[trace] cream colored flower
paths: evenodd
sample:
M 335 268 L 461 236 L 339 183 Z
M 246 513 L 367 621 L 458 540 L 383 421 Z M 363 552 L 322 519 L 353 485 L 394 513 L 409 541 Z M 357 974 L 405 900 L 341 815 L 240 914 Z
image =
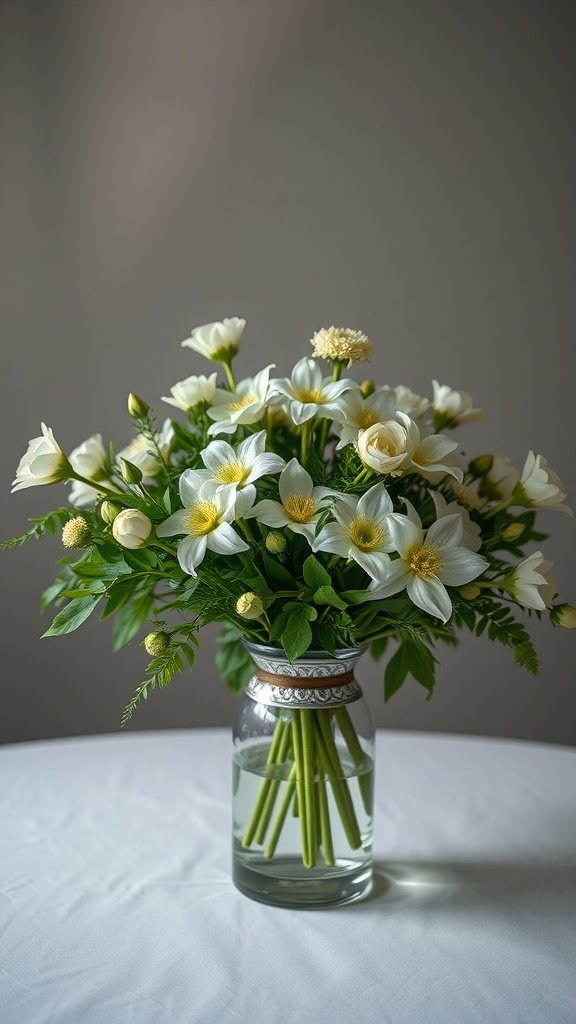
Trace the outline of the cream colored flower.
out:
M 393 419 L 383 423 L 377 423 L 360 433 L 357 444 L 359 457 L 365 464 L 379 473 L 397 475 L 414 469 L 423 474 L 441 473 L 450 475 L 461 482 L 463 475 L 462 470 L 458 467 L 450 464 L 446 457 L 457 449 L 457 442 L 451 440 L 442 435 L 431 435 L 422 439 L 419 426 L 405 414 L 398 412 Z
M 360 331 L 347 328 L 338 328 L 333 326 L 328 328 L 324 328 L 315 333 L 311 341 L 314 351 L 314 356 L 333 361 L 350 363 L 369 361 L 372 354 L 373 346 L 367 336 Z
M 123 449 L 118 454 L 118 459 L 124 459 L 140 469 L 144 477 L 149 479 L 155 477 L 160 473 L 162 466 L 158 453 L 157 447 L 165 460 L 168 459 L 174 438 L 174 431 L 170 420 L 166 420 L 156 438 L 157 448 L 145 435 L 139 435 Z
M 394 418 L 397 409 L 394 392 L 390 389 L 382 388 L 374 391 L 365 398 L 358 387 L 353 387 L 341 396 L 338 402 L 338 407 L 333 414 L 334 419 L 340 426 L 340 439 L 336 447 L 340 449 L 352 443 L 356 445 L 360 432 L 377 423 L 383 423 Z
M 214 440 L 200 453 L 205 469 L 195 470 L 188 470 L 187 481 L 200 487 L 205 481 L 212 480 L 220 486 L 233 484 L 242 494 L 241 507 L 252 507 L 256 496 L 255 481 L 264 476 L 280 473 L 286 465 L 285 461 L 281 456 L 265 450 L 267 436 L 265 430 L 249 436 L 235 448 L 224 440 Z
M 449 515 L 456 514 L 460 516 L 462 522 L 463 530 L 462 542 L 466 547 L 475 552 L 479 551 L 482 545 L 481 529 L 476 522 L 472 520 L 466 508 L 461 505 L 458 501 L 454 501 L 447 503 L 443 495 L 439 492 L 433 490 L 430 492 L 435 508 L 437 520 Z
M 216 388 L 217 373 L 213 372 L 208 378 L 204 375 L 190 376 L 174 385 L 170 390 L 172 397 L 162 397 L 163 401 L 186 412 L 202 403 L 209 405 L 213 400 Z
M 152 522 L 144 513 L 136 509 L 129 508 L 121 511 L 115 518 L 112 525 L 112 532 L 115 540 L 123 547 L 129 549 L 137 549 L 146 545 L 152 533 Z
M 569 516 L 573 516 L 573 512 L 564 502 L 566 495 L 562 481 L 548 466 L 545 458 L 530 451 L 526 460 L 519 483 L 515 487 L 513 495 L 513 503 L 526 507 L 541 508 L 566 512 Z
M 427 410 L 430 404 L 428 399 L 415 393 L 408 387 L 404 385 L 398 385 L 391 389 L 395 396 L 396 402 L 397 410 L 409 415 L 414 420 L 419 419 Z
M 240 516 L 238 509 L 239 496 L 235 485 L 222 486 L 212 480 L 205 482 L 199 487 L 190 470 L 185 470 L 179 481 L 179 491 L 183 509 L 177 511 L 157 527 L 156 534 L 160 538 L 184 535 L 177 548 L 177 557 L 183 571 L 193 576 L 197 575 L 197 568 L 204 558 L 207 550 L 223 555 L 237 554 L 248 550 L 248 546 L 233 529 L 231 523 Z
M 334 381 L 330 378 L 323 378 L 319 366 L 312 358 L 304 357 L 298 361 L 294 367 L 290 378 L 274 379 L 270 382 L 270 394 L 283 396 L 288 402 L 287 412 L 293 423 L 299 425 L 317 416 L 334 419 L 342 407 L 341 401 L 344 392 L 356 386 L 354 382 L 347 380 Z
M 214 421 L 207 431 L 209 435 L 234 433 L 239 424 L 252 424 L 261 419 L 267 407 L 269 391 L 269 373 L 275 364 L 271 364 L 264 369 L 258 372 L 255 377 L 242 380 L 233 391 L 216 388 L 213 404 L 208 410 L 208 416 Z
M 487 418 L 481 409 L 473 407 L 473 400 L 467 392 L 455 390 L 446 385 L 440 385 L 437 380 L 433 380 L 433 396 L 434 428 L 439 431 L 446 427 L 451 428 L 461 424 Z
M 108 455 L 103 443 L 102 437 L 99 433 L 90 437 L 70 453 L 69 460 L 75 472 L 94 481 L 100 481 L 108 475 L 109 468 L 108 463 Z
M 247 519 L 254 518 L 259 522 L 274 529 L 287 528 L 306 537 L 312 543 L 320 514 L 327 504 L 327 499 L 334 496 L 334 492 L 324 487 L 315 487 L 311 477 L 294 457 L 282 472 L 279 479 L 279 490 L 280 502 L 268 499 L 259 502 L 243 517 Z
M 545 558 L 538 550 L 517 564 L 507 579 L 494 581 L 494 585 L 509 592 L 523 607 L 541 611 L 550 606 L 557 591 L 557 587 L 552 574 L 553 563 Z
M 388 552 L 395 550 L 395 545 L 388 526 L 388 517 L 393 511 L 393 504 L 383 484 L 376 484 L 360 497 L 349 495 L 341 495 L 333 502 L 332 511 L 336 521 L 327 523 L 316 537 L 312 546 L 313 551 L 325 551 L 356 561 L 372 579 L 381 581 L 386 578 L 390 563 Z
M 391 561 L 387 577 L 383 582 L 372 584 L 369 589 L 369 600 L 389 597 L 405 589 L 411 601 L 423 611 L 447 623 L 452 614 L 452 603 L 446 587 L 461 587 L 482 574 L 489 565 L 487 560 L 461 545 L 463 533 L 462 521 L 459 515 L 445 516 L 438 520 L 425 532 L 415 511 L 411 508 L 409 517 L 395 513 L 389 516 L 388 523 L 399 557 Z
M 483 498 L 499 502 L 510 498 L 520 478 L 519 471 L 508 456 L 500 455 L 494 455 L 490 471 L 479 480 L 479 493 Z
M 20 460 L 12 486 L 12 493 L 22 489 L 34 486 L 46 485 L 67 480 L 71 476 L 72 468 L 68 460 L 55 440 L 52 429 L 41 423 L 42 436 L 32 439 L 24 456 Z
M 212 361 L 223 362 L 229 362 L 238 351 L 240 339 L 243 333 L 246 323 L 244 319 L 236 317 L 232 317 L 219 322 L 214 322 L 202 325 L 196 328 L 191 332 L 191 336 L 182 342 L 182 346 L 191 348 Z

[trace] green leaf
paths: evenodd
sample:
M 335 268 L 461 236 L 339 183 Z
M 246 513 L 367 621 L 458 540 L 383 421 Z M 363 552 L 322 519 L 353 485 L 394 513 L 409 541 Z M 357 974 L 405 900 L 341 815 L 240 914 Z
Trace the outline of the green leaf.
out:
M 158 558 L 157 554 L 150 550 L 146 549 L 141 549 L 136 551 L 132 550 L 127 550 L 124 555 L 125 562 L 135 571 L 146 571 L 157 567 L 158 563 Z
M 335 654 L 336 642 L 333 629 L 327 623 L 320 623 L 315 625 L 314 630 L 318 644 L 320 649 L 326 651 L 331 654 Z
M 146 590 L 135 598 L 122 606 L 116 616 L 113 628 L 113 647 L 116 652 L 129 643 L 139 630 L 147 619 L 153 600 L 151 591 Z
M 368 589 L 364 590 L 353 590 L 343 591 L 340 596 L 348 605 L 359 605 L 366 602 L 368 599 Z
M 341 610 L 345 610 L 347 606 L 345 602 L 338 595 L 331 585 L 323 585 L 316 590 L 313 596 L 314 604 L 331 606 Z
M 123 557 L 112 562 L 106 562 L 102 560 L 82 560 L 69 566 L 76 576 L 82 579 L 100 579 L 104 580 L 115 579 L 121 576 L 132 574 L 132 568 L 125 563 Z
M 276 583 L 283 589 L 296 590 L 296 583 L 290 572 L 279 562 L 269 556 L 266 551 L 262 551 L 261 555 L 266 574 L 271 583 Z
M 220 646 L 216 654 L 216 665 L 219 673 L 233 692 L 241 691 L 254 673 L 254 664 L 248 652 L 242 645 L 240 632 L 234 627 L 226 625 L 222 631 L 217 641 Z
M 388 645 L 389 639 L 388 637 L 380 637 L 372 642 L 370 645 L 370 653 L 375 661 L 380 661 L 386 650 Z
M 530 672 L 535 675 L 538 673 L 539 662 L 538 655 L 532 643 L 528 639 L 518 645 L 515 649 L 514 654 L 514 658 L 516 663 Z
M 92 596 L 84 598 L 74 599 L 59 612 L 55 617 L 49 629 L 42 635 L 43 637 L 56 636 L 70 633 L 77 629 L 90 615 L 98 603 L 102 599 L 98 596 Z
M 311 589 L 316 590 L 324 586 L 331 586 L 331 578 L 328 572 L 314 555 L 310 555 L 303 563 L 303 576 L 306 583 Z
M 312 631 L 309 623 L 317 617 L 317 612 L 308 605 L 291 602 L 287 605 L 288 615 L 286 625 L 281 637 L 281 643 L 289 659 L 292 663 L 309 648 L 312 640 Z
M 110 586 L 106 603 L 99 619 L 103 620 L 108 617 L 128 601 L 134 592 L 135 584 L 130 578 L 126 579 L 121 578 Z
M 405 643 L 401 643 L 399 647 L 386 666 L 384 681 L 384 698 L 386 702 L 400 689 L 404 682 L 409 671 L 409 666 L 408 655 Z

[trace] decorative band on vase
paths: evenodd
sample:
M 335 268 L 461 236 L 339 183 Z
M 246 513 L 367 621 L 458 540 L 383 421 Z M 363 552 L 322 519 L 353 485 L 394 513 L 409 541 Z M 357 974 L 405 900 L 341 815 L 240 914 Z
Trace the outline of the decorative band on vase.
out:
M 267 705 L 282 707 L 333 707 L 353 702 L 362 696 L 361 688 L 354 678 L 343 684 L 337 684 L 337 677 L 332 677 L 328 680 L 323 680 L 321 687 L 317 685 L 311 686 L 305 684 L 309 681 L 303 679 L 298 681 L 298 685 L 276 685 L 260 678 L 256 674 L 249 682 L 245 691 L 246 695 L 256 702 Z M 327 682 L 337 685 L 326 685 Z
M 248 684 L 245 692 L 247 696 L 258 703 L 282 707 L 333 707 L 355 701 L 362 696 L 362 691 L 354 676 L 354 668 L 363 653 L 362 649 L 354 648 L 340 649 L 333 654 L 323 651 L 309 651 L 294 662 L 290 662 L 282 649 L 244 642 L 245 646 L 257 667 L 257 671 Z

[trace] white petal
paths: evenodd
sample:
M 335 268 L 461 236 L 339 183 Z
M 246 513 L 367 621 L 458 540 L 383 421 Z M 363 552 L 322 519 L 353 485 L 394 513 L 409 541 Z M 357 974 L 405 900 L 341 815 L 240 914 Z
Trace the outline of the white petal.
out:
M 291 400 L 289 404 L 289 415 L 293 423 L 298 426 L 312 419 L 316 414 L 317 410 L 323 408 L 313 403 L 303 403 L 297 400 Z
M 207 539 L 205 535 L 200 537 L 187 537 L 179 543 L 177 553 L 179 563 L 183 571 L 193 576 L 197 576 L 196 568 L 202 561 L 205 555 L 207 544 Z
M 337 523 L 330 523 L 324 526 L 314 541 L 313 546 L 313 551 L 324 551 L 336 554 L 346 558 L 350 557 L 350 550 L 351 546 L 349 537 L 346 531 Z
M 235 502 L 234 515 L 234 519 L 241 519 L 245 517 L 247 512 L 251 509 L 254 504 L 256 496 L 256 489 L 254 485 L 250 484 L 237 490 Z
M 452 614 L 452 605 L 448 594 L 443 584 L 437 579 L 429 577 L 425 579 L 413 573 L 407 585 L 407 593 L 414 604 L 425 612 L 439 618 L 446 623 Z
M 249 545 L 238 535 L 230 524 L 223 523 L 207 536 L 207 545 L 209 549 L 219 554 L 234 554 L 249 550 Z
M 411 576 L 409 568 L 402 558 L 391 561 L 387 569 L 387 574 L 385 579 L 376 583 L 371 584 L 369 591 L 370 595 L 369 600 L 377 600 L 392 596 L 405 589 Z
M 463 547 L 450 547 L 442 550 L 440 554 L 442 565 L 438 575 L 442 582 L 450 586 L 461 586 L 480 576 L 488 567 L 489 563 L 485 558 Z
M 206 470 L 202 471 L 196 470 L 185 470 L 181 475 L 179 481 L 179 492 L 182 503 L 186 508 L 190 508 L 196 501 L 198 497 L 198 493 L 200 489 L 209 477 Z
M 431 525 L 427 532 L 426 539 L 426 543 L 439 548 L 451 547 L 460 544 L 463 533 L 463 527 L 462 518 L 457 514 L 451 514 L 441 518 Z
M 238 461 L 250 466 L 261 456 L 265 449 L 266 443 L 266 431 L 262 430 L 255 434 L 250 435 L 238 445 L 237 454 Z
M 177 511 L 164 521 L 156 526 L 156 533 L 159 538 L 174 536 L 181 534 L 189 534 L 190 532 L 188 524 L 189 520 L 189 513 L 187 509 L 183 509 Z
M 280 456 L 274 453 L 268 452 L 264 452 L 255 457 L 252 463 L 248 463 L 252 468 L 247 478 L 247 482 L 251 482 L 264 476 L 279 473 L 285 468 L 286 464 L 285 460 Z
M 376 484 L 363 494 L 358 503 L 357 514 L 370 519 L 380 519 L 393 511 L 393 504 L 383 484 Z
M 373 580 L 385 583 L 388 577 L 388 573 L 391 563 L 390 556 L 384 553 L 376 551 L 372 552 L 363 552 L 358 549 L 354 549 L 353 556 L 355 560 Z
M 254 518 L 265 525 L 275 528 L 278 528 L 293 524 L 287 515 L 282 504 L 269 499 L 266 499 L 259 502 L 245 514 L 243 518 L 248 519 Z
M 280 475 L 279 484 L 279 492 L 283 503 L 292 495 L 300 495 L 308 497 L 312 495 L 313 485 L 312 479 L 308 473 L 301 465 L 296 458 L 292 458 L 288 463 L 286 467 Z
M 422 543 L 423 532 L 420 528 L 406 516 L 396 513 L 388 515 L 387 523 L 396 549 L 403 558 L 407 556 L 411 548 L 418 544 Z
M 215 475 L 224 463 L 236 461 L 236 454 L 233 447 L 229 443 L 222 440 L 216 440 L 211 442 L 201 453 L 201 457 L 204 464 L 210 472 L 211 476 Z

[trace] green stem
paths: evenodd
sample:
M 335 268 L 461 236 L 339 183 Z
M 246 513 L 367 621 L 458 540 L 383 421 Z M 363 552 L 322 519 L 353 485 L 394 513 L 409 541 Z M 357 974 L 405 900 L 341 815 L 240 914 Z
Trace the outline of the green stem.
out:
M 327 712 L 320 711 L 315 715 L 321 741 L 318 745 L 321 762 L 331 784 L 335 800 L 349 844 L 353 850 L 361 847 L 361 836 L 347 780 L 344 775 Z
M 365 811 L 368 815 L 372 815 L 372 786 L 370 774 L 363 770 L 366 766 L 366 757 L 360 743 L 346 706 L 336 707 L 335 714 L 336 720 L 346 744 L 352 760 L 357 771 L 358 783 Z
M 236 390 L 236 384 L 233 372 L 230 363 L 222 360 L 221 364 L 224 368 L 231 392 Z
M 314 741 L 313 718 L 313 712 L 309 709 L 302 708 L 299 712 L 301 723 L 305 796 L 305 814 L 307 826 L 308 852 L 309 866 L 314 866 L 317 858 L 316 809 Z
M 312 867 L 309 859 L 307 817 L 306 805 L 304 765 L 302 739 L 300 714 L 297 710 L 293 712 L 292 723 L 292 742 L 294 753 L 296 772 L 296 783 L 301 829 L 302 860 L 305 867 Z
M 495 517 L 499 512 L 504 510 L 513 503 L 514 495 L 508 499 L 502 501 L 498 504 L 491 510 L 483 516 L 487 519 Z
M 325 862 L 327 866 L 334 866 L 335 862 L 332 836 L 327 795 L 326 784 L 323 772 L 320 769 L 318 779 L 318 798 L 320 822 L 320 830 L 323 855 Z
M 302 424 L 301 429 L 300 456 L 300 461 L 302 465 L 305 465 L 310 444 L 310 434 L 311 420 Z
M 99 493 L 107 496 L 116 501 L 129 505 L 134 499 L 134 495 L 116 491 L 105 487 L 100 483 L 85 477 L 77 473 L 72 473 L 70 478 L 86 484 Z
M 272 858 L 275 852 L 285 821 L 291 801 L 296 795 L 296 764 L 293 764 L 288 777 L 286 790 L 283 798 L 266 847 L 263 855 L 268 859 Z
M 251 846 L 260 824 L 261 817 L 265 808 L 271 784 L 274 780 L 271 778 L 265 778 L 262 783 L 251 817 L 242 840 L 242 846 L 247 847 Z M 276 725 L 272 741 L 269 750 L 266 763 L 268 766 L 276 763 L 276 759 L 284 731 L 287 727 L 285 722 L 280 718 Z
M 255 840 L 257 844 L 263 844 L 273 810 L 276 802 L 281 780 L 279 778 L 269 779 L 270 784 L 255 836 Z M 290 746 L 290 732 L 289 728 L 285 727 L 282 732 L 281 738 L 277 749 L 275 764 L 283 764 L 286 760 Z

